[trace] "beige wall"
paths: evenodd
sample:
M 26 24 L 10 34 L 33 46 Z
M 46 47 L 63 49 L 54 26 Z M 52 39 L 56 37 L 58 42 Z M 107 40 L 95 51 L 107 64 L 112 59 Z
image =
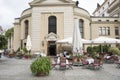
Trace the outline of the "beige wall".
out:
M 92 39 L 93 39 L 97 37 L 99 37 L 99 27 L 110 27 L 110 35 L 107 36 L 109 37 L 115 38 L 118 36 L 115 36 L 115 27 L 119 27 L 120 29 L 120 23 L 118 22 L 114 22 L 114 20 L 118 20 L 118 18 L 92 18 L 91 31 L 92 37 L 91 35 Z M 109 22 L 105 21 L 108 20 L 109 20 Z M 97 21 L 100 20 L 102 21 Z
M 20 34 L 21 30 L 20 32 L 20 27 L 19 23 L 15 23 L 14 26 L 14 41 L 13 45 L 15 45 L 13 47 L 16 52 L 19 47 L 20 49 Z
M 48 17 L 53 15 L 57 17 L 57 34 L 59 37 L 59 39 L 64 39 L 62 38 L 70 37 L 72 35 L 73 31 L 73 8 L 71 7 L 62 7 L 56 6 L 58 7 L 36 7 L 32 9 L 32 35 L 31 33 L 32 37 L 32 43 L 33 41 L 32 46 L 33 44 L 32 50 L 35 51 L 33 50 L 42 51 L 40 50 L 45 48 L 45 52 L 46 50 L 47 52 L 46 48 L 47 49 L 46 47 L 47 43 L 44 39 L 44 38 L 48 33 Z M 41 46 L 41 42 L 43 41 L 45 42 L 45 46 L 43 47 Z

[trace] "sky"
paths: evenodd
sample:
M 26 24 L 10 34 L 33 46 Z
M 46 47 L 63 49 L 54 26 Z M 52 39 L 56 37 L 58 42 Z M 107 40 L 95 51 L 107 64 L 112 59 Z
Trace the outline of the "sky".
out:
M 0 27 L 1 25 L 3 29 L 7 29 L 13 27 L 14 20 L 15 18 L 19 18 L 23 10 L 24 10 L 30 7 L 28 3 L 34 0 L 0 0 Z M 78 0 L 79 1 L 79 7 L 86 9 L 92 16 L 93 11 L 96 9 L 97 5 L 97 3 L 101 4 L 105 1 L 103 0 Z M 73 0 L 73 1 L 77 1 L 77 0 Z

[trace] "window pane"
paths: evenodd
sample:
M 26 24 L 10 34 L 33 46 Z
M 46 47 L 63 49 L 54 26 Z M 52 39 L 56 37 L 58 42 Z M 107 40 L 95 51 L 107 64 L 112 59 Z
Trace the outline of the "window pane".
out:
M 119 35 L 119 28 L 117 27 L 115 27 L 115 35 Z
M 81 35 L 82 39 L 83 37 L 83 20 L 81 18 L 79 21 L 79 27 Z
M 51 32 L 56 33 L 56 29 L 57 31 L 56 26 L 56 21 L 57 23 L 56 18 L 55 16 L 50 16 L 49 19 L 49 23 L 48 27 L 49 25 L 48 32 L 49 34 Z
M 105 27 L 103 27 L 102 30 L 102 35 L 105 35 Z

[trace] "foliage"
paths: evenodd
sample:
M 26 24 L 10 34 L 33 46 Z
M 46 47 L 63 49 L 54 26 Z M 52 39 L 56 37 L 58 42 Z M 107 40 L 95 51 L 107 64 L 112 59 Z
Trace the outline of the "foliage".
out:
M 111 46 L 105 45 L 103 46 L 101 45 L 97 46 L 92 46 L 94 47 L 91 46 L 87 47 L 87 51 L 90 55 L 91 54 L 94 52 L 99 52 L 103 51 L 104 52 L 108 52 L 108 51 L 110 47 Z
M 71 60 L 73 57 L 73 53 L 71 53 L 70 56 Z
M 79 53 L 78 58 L 83 58 L 83 55 L 80 55 Z
M 94 52 L 90 54 L 92 56 L 90 57 L 96 58 L 97 57 L 97 53 L 95 52 Z
M 111 46 L 105 45 L 104 45 L 103 47 L 102 45 L 103 51 L 104 52 L 110 52 L 108 51 L 110 47 Z
M 24 53 L 25 54 L 29 53 L 28 52 L 26 47 L 25 47 L 22 49 Z
M 18 51 L 20 52 L 17 52 L 16 56 L 20 58 L 20 60 L 23 56 L 22 52 Z
M 95 51 L 92 52 L 100 52 L 100 46 L 93 46 L 93 50 Z
M 45 73 L 47 76 L 49 74 L 51 67 L 51 63 L 49 58 L 47 57 L 40 57 L 38 58 L 32 63 L 30 67 L 32 72 L 32 73 L 36 75 L 42 73 L 40 74 Z
M 12 37 L 10 36 L 13 35 L 14 31 L 14 28 L 11 28 L 7 30 L 5 34 L 6 39 L 7 38 L 8 38 Z
M 90 55 L 93 51 L 93 50 L 92 46 L 88 46 L 90 47 L 87 47 L 87 51 Z
M 20 47 L 19 47 L 16 52 L 16 53 L 19 52 L 20 52 Z
M 111 47 L 110 49 L 109 47 L 109 52 L 111 52 L 111 53 L 116 55 L 120 55 L 120 50 L 116 47 Z
M 0 49 L 3 49 L 7 47 L 7 41 L 4 35 L 0 35 Z

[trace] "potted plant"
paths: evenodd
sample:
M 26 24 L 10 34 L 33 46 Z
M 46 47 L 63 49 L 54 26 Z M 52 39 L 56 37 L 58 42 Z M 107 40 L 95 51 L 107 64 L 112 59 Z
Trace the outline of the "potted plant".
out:
M 51 63 L 49 58 L 47 57 L 40 57 L 38 58 L 32 63 L 30 67 L 33 74 L 37 76 L 44 76 L 49 75 L 49 74 L 51 67 Z
M 20 52 L 17 52 L 16 57 L 20 58 L 19 59 L 23 58 L 23 56 L 22 52 L 18 51 Z
M 26 53 L 24 55 L 25 60 L 26 59 L 31 59 L 32 58 L 32 54 Z

